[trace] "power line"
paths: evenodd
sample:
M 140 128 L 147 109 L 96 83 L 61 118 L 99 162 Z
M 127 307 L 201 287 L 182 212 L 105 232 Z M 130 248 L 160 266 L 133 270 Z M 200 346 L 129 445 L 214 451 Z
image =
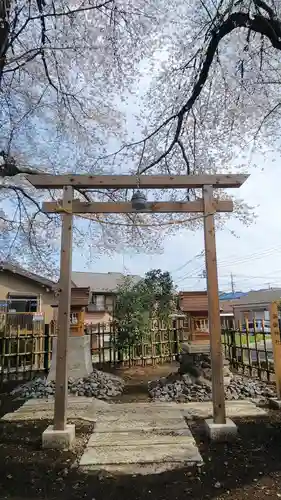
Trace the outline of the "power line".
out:
M 204 250 L 203 250 L 198 254 L 193 257 L 193 258 L 186 262 L 181 266 L 169 272 L 172 274 L 177 272 L 181 270 L 189 264 L 193 262 L 195 260 L 203 256 L 204 256 Z
M 220 270 L 221 268 L 225 269 L 229 267 L 233 267 L 233 265 L 237 265 L 246 263 L 250 261 L 255 261 L 260 259 L 264 257 L 267 257 L 274 254 L 274 253 L 281 252 L 281 247 L 274 247 L 271 249 L 269 249 L 262 252 L 257 252 L 247 256 L 238 258 L 236 256 L 235 260 L 227 259 L 225 259 L 221 261 L 218 260 L 218 269 Z M 203 270 L 203 266 L 199 271 L 199 272 Z
M 218 261 L 218 271 L 222 268 L 226 268 L 234 265 L 246 263 L 250 261 L 254 261 L 264 257 L 267 257 L 277 252 L 281 252 L 281 246 L 277 246 L 273 247 L 265 248 L 250 254 L 247 254 L 243 257 L 238 258 L 233 255 L 234 260 L 231 260 L 231 256 L 220 261 Z M 186 279 L 194 279 L 199 278 L 200 280 L 199 274 L 203 272 L 205 268 L 204 266 L 194 268 L 188 272 L 184 275 L 175 280 L 176 283 L 180 283 Z M 178 271 L 182 269 L 198 257 L 196 256 L 178 269 Z M 204 255 L 204 249 L 199 255 Z M 190 275 L 195 273 L 199 273 L 195 276 Z
M 190 277 L 187 277 L 183 280 L 178 280 L 180 281 L 175 282 L 176 284 L 186 280 L 186 281 L 191 280 L 192 281 L 196 280 L 201 281 L 206 279 L 205 277 L 199 276 L 194 276 Z M 281 277 L 270 281 L 271 284 L 280 284 L 281 286 Z M 261 280 L 255 283 L 255 287 L 256 286 L 260 283 L 263 283 L 268 284 L 268 277 L 266 280 L 266 278 L 263 280 Z M 238 287 L 240 283 L 244 283 L 246 284 L 252 281 L 250 279 L 247 279 L 243 280 L 239 280 L 238 283 Z M 222 280 L 219 276 L 219 281 L 224 283 L 227 284 L 229 283 L 229 278 L 223 278 Z M 235 288 L 237 289 L 237 283 Z
M 276 277 L 280 278 L 281 277 L 281 270 L 275 270 L 277 271 L 273 271 L 265 275 L 251 275 L 235 273 L 235 276 L 239 278 L 254 278 L 252 279 L 259 278 L 272 278 Z M 280 273 L 279 275 L 276 275 L 276 273 Z
M 262 248 L 264 247 L 255 250 L 255 251 L 240 257 L 241 258 L 247 258 L 252 256 L 253 255 L 259 255 L 265 253 L 270 252 L 273 250 L 279 249 L 280 251 L 281 247 L 280 244 L 272 247 Z M 226 262 L 224 261 L 232 260 L 237 258 L 237 255 L 231 254 L 227 257 L 225 258 L 220 262 Z

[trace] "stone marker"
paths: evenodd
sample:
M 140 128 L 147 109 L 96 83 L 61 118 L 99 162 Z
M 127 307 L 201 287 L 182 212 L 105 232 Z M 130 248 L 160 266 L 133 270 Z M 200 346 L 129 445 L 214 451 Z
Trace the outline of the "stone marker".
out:
M 76 379 L 86 377 L 91 373 L 93 369 L 91 356 L 90 341 L 90 335 L 84 335 L 82 336 L 70 336 L 68 340 L 68 377 Z M 57 342 L 57 338 L 53 338 L 53 345 L 51 365 L 47 381 L 48 383 L 56 379 L 56 362 Z

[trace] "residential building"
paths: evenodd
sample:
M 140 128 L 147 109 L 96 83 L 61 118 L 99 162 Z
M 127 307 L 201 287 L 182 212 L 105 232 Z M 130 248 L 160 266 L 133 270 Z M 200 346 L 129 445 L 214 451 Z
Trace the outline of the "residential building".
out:
M 234 319 L 236 324 L 240 323 L 242 327 L 245 323 L 245 320 L 248 320 L 248 323 L 253 323 L 254 319 L 256 322 L 256 327 L 260 325 L 263 321 L 268 329 L 269 327 L 269 307 L 272 302 L 277 301 L 281 301 L 281 288 L 273 288 L 271 289 L 267 289 L 254 291 L 250 291 L 247 295 L 236 300 L 234 305 L 233 303 Z
M 234 327 L 234 314 L 233 307 L 236 302 L 237 304 L 237 299 L 232 299 L 234 300 L 220 300 L 220 310 L 221 324 L 222 328 L 227 329 L 233 329 Z
M 234 319 L 234 314 L 233 307 L 241 297 L 246 297 L 248 293 L 240 291 L 234 292 L 221 292 L 219 296 L 220 308 L 221 325 L 223 329 L 234 329 L 235 324 Z
M 53 319 L 53 313 L 52 304 L 54 295 L 53 292 L 54 282 L 48 279 L 26 270 L 19 266 L 6 262 L 0 262 L 0 311 L 18 314 L 19 313 L 25 314 L 26 321 L 30 322 L 34 316 L 40 318 L 41 314 L 47 324 Z
M 78 272 L 72 272 L 72 286 L 75 287 L 85 288 L 89 287 L 90 291 L 89 304 L 85 312 L 85 325 L 97 325 L 100 323 L 108 323 L 112 320 L 116 296 L 119 287 L 124 281 L 127 278 L 134 284 L 141 280 L 141 276 L 134 275 L 126 276 L 121 273 L 116 273 L 112 272 L 104 273 Z
M 221 292 L 219 295 L 219 300 L 222 301 L 230 301 L 235 300 L 247 295 L 248 292 L 236 291 L 238 292 Z

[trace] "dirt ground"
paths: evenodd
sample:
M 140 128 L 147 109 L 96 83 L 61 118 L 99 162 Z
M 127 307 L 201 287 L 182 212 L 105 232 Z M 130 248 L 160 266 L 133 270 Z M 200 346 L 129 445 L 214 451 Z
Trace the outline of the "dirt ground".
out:
M 123 368 L 115 369 L 114 372 L 125 380 L 125 389 L 121 396 L 115 397 L 115 402 L 120 402 L 124 403 L 138 401 L 150 401 L 147 389 L 147 385 L 149 381 L 156 380 L 161 377 L 165 377 L 171 373 L 177 371 L 179 366 L 176 362 L 171 363 L 162 364 L 152 366 L 150 365 L 144 367 L 140 366 L 135 366 L 128 368 Z
M 77 437 L 75 448 L 71 452 L 43 451 L 41 447 L 41 435 L 49 421 L 26 422 L 21 424 L 0 422 L 0 500 L 74 500 L 78 499 L 97 500 L 115 500 L 123 498 L 130 500 L 181 500 L 186 497 L 195 500 L 211 499 L 224 500 L 270 500 L 281 498 L 281 411 L 271 411 L 266 418 L 236 420 L 239 427 L 239 439 L 233 444 L 210 444 L 203 438 L 200 421 L 193 422 L 192 429 L 204 461 L 201 470 L 189 470 L 184 468 L 154 476 L 126 476 L 114 477 L 103 474 L 81 474 L 73 465 L 82 453 L 85 444 L 93 428 L 92 424 L 76 421 Z M 144 389 L 147 379 L 157 378 L 161 371 L 164 376 L 165 367 L 150 370 L 126 371 L 124 375 L 127 385 L 122 401 L 146 398 Z M 1 415 L 20 405 L 5 394 L 1 394 Z

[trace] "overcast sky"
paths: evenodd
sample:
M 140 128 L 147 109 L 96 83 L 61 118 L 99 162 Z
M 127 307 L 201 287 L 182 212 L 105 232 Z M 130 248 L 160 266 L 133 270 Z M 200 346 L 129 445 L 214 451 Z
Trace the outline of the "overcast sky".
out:
M 257 289 L 263 287 L 270 287 L 281 286 L 281 208 L 280 201 L 281 181 L 281 169 L 279 161 L 272 162 L 261 157 L 260 169 L 251 170 L 251 176 L 239 191 L 239 197 L 243 198 L 249 205 L 256 207 L 255 211 L 258 217 L 250 227 L 245 227 L 239 221 L 230 220 L 222 231 L 217 231 L 217 248 L 220 290 L 231 290 L 231 272 L 233 276 L 235 290 Z M 201 277 L 204 266 L 204 257 L 199 256 L 203 249 L 203 230 L 195 233 L 180 229 L 176 236 L 168 238 L 164 244 L 164 253 L 160 255 L 149 256 L 141 255 L 114 255 L 110 258 L 102 257 L 93 262 L 91 267 L 79 256 L 74 253 L 73 269 L 77 271 L 90 270 L 94 272 L 120 272 L 143 275 L 150 269 L 157 268 L 171 272 L 175 283 L 180 290 L 196 290 L 205 289 L 206 285 L 205 279 Z M 235 230 L 236 236 L 231 233 Z

